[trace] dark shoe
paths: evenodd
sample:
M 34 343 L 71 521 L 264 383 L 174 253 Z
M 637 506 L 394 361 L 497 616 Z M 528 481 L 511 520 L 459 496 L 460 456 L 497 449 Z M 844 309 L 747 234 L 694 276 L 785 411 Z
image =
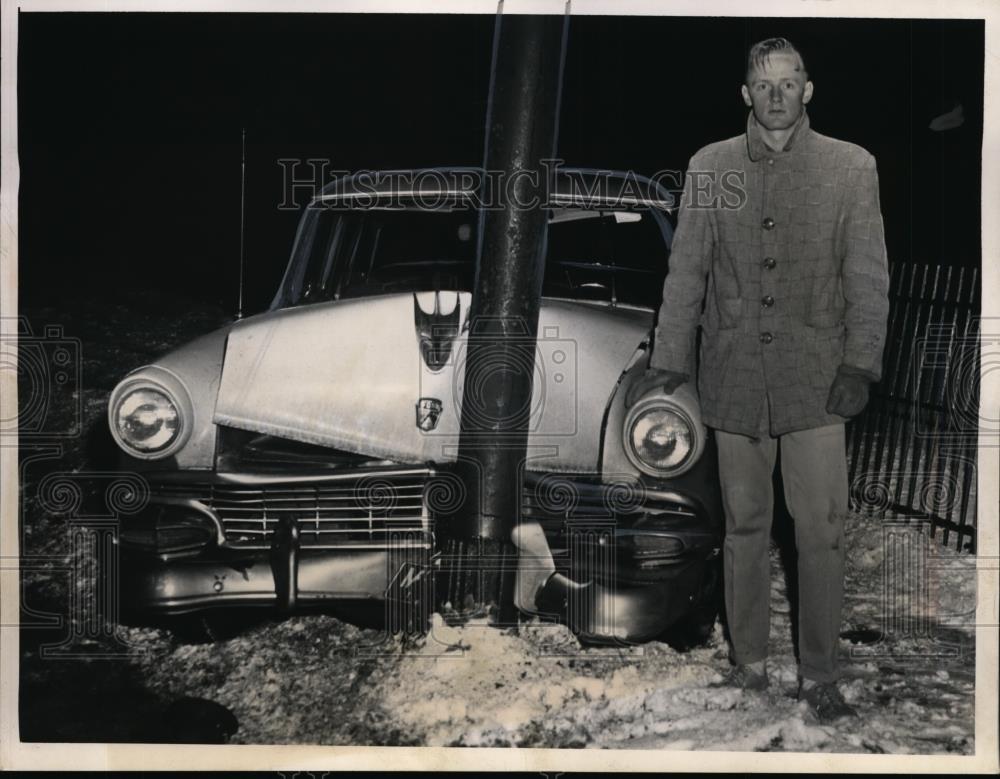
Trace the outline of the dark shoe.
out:
M 799 686 L 798 701 L 806 701 L 816 714 L 818 719 L 822 722 L 831 722 L 846 717 L 857 717 L 857 711 L 845 701 L 836 684 L 832 683 L 818 683 L 806 688 Z
M 721 682 L 713 683 L 708 686 L 715 688 L 728 687 L 735 687 L 750 691 L 762 691 L 768 689 L 769 683 L 766 669 L 762 672 L 757 672 L 747 665 L 737 665 L 727 674 Z

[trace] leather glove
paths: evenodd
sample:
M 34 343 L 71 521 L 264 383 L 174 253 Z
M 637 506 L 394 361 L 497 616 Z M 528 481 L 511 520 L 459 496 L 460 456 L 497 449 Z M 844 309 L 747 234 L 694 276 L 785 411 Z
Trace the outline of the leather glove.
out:
M 862 411 L 868 402 L 869 394 L 869 385 L 875 378 L 870 373 L 848 365 L 841 365 L 831 387 L 826 404 L 827 413 L 834 414 L 847 418 L 854 417 Z
M 670 395 L 682 384 L 688 381 L 688 375 L 671 371 L 652 368 L 647 368 L 643 376 L 630 386 L 626 394 L 625 401 L 626 408 L 631 406 L 649 391 L 661 386 L 665 395 Z

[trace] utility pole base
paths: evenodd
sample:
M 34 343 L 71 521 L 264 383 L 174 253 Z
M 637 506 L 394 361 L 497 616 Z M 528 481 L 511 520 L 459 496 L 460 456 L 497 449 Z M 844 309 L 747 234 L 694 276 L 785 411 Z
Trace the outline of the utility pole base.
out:
M 513 596 L 516 580 L 518 560 L 516 547 L 511 542 L 482 538 L 466 539 L 447 539 L 443 549 L 444 558 L 439 581 L 439 600 L 449 617 L 460 622 L 485 617 L 492 626 L 501 627 L 517 625 L 517 614 Z

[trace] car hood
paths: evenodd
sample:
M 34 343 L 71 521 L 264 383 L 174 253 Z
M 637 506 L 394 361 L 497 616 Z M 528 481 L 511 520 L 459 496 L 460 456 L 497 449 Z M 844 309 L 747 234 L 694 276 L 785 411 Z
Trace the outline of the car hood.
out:
M 214 418 L 218 424 L 403 462 L 447 462 L 456 460 L 463 385 L 470 294 L 450 292 L 429 292 L 327 302 L 269 312 L 238 323 L 230 330 Z M 544 298 L 540 312 L 528 444 L 528 466 L 532 469 L 595 472 L 599 469 L 602 427 L 608 401 L 651 326 L 651 311 Z

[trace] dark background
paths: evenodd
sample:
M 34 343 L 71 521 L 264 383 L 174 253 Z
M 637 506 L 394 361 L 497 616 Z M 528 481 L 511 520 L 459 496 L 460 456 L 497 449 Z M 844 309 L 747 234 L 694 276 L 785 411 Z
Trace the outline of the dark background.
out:
M 235 310 L 239 257 L 241 127 L 247 130 L 247 219 L 248 309 L 267 305 L 289 253 L 298 215 L 278 208 L 284 195 L 279 158 L 328 158 L 331 169 L 351 170 L 481 163 L 494 17 L 490 16 L 63 13 L 19 15 L 20 289 L 25 307 L 80 295 L 119 300 L 130 289 L 156 288 L 175 294 L 179 312 L 186 298 L 218 301 Z M 558 155 L 571 164 L 629 169 L 644 173 L 683 168 L 700 145 L 741 133 L 747 113 L 739 94 L 746 49 L 757 39 L 784 34 L 801 48 L 816 91 L 809 109 L 812 126 L 822 133 L 861 144 L 877 156 L 890 259 L 969 265 L 980 263 L 980 152 L 982 139 L 983 25 L 981 21 L 575 17 L 571 20 Z M 929 121 L 959 103 L 965 108 L 964 126 L 938 134 L 928 129 Z
M 288 257 L 299 214 L 277 208 L 284 198 L 281 158 L 323 158 L 343 170 L 481 164 L 494 17 L 490 16 L 91 14 L 20 14 L 18 79 L 20 308 L 39 335 L 47 324 L 59 323 L 83 354 L 80 384 L 54 390 L 44 427 L 54 438 L 21 437 L 22 543 L 24 600 L 21 625 L 20 736 L 27 741 L 156 741 L 171 736 L 170 706 L 179 689 L 214 695 L 233 668 L 245 662 L 244 644 L 192 663 L 146 632 L 127 661 L 42 658 L 40 645 L 63 640 L 63 627 L 42 629 L 37 615 L 66 615 L 73 581 L 55 561 L 70 561 L 66 520 L 36 497 L 38 483 L 53 470 L 107 476 L 85 436 L 64 436 L 72 421 L 105 437 L 106 395 L 128 370 L 209 329 L 236 307 L 240 234 L 240 131 L 247 128 L 247 213 L 248 311 L 267 305 Z M 698 147 L 742 132 L 747 112 L 739 93 L 747 47 L 760 38 L 784 34 L 800 46 L 817 90 L 808 112 L 817 131 L 863 145 L 877 156 L 890 259 L 978 266 L 984 31 L 983 22 L 577 17 L 571 21 L 559 152 L 569 164 L 637 170 L 682 169 Z M 400 743 L 394 724 L 360 716 L 353 675 L 334 673 L 323 695 L 334 704 L 309 732 L 347 743 Z M 253 655 L 266 658 L 260 668 L 288 668 L 288 679 L 314 661 L 315 653 L 288 653 L 288 634 L 275 630 L 254 634 Z M 341 623 L 320 622 L 301 635 L 316 646 L 345 646 L 358 639 Z M 927 124 L 961 101 L 967 119 L 961 127 L 937 134 Z M 242 726 L 251 732 L 271 732 L 252 704 Z M 152 676 L 143 662 L 146 649 L 167 670 Z

